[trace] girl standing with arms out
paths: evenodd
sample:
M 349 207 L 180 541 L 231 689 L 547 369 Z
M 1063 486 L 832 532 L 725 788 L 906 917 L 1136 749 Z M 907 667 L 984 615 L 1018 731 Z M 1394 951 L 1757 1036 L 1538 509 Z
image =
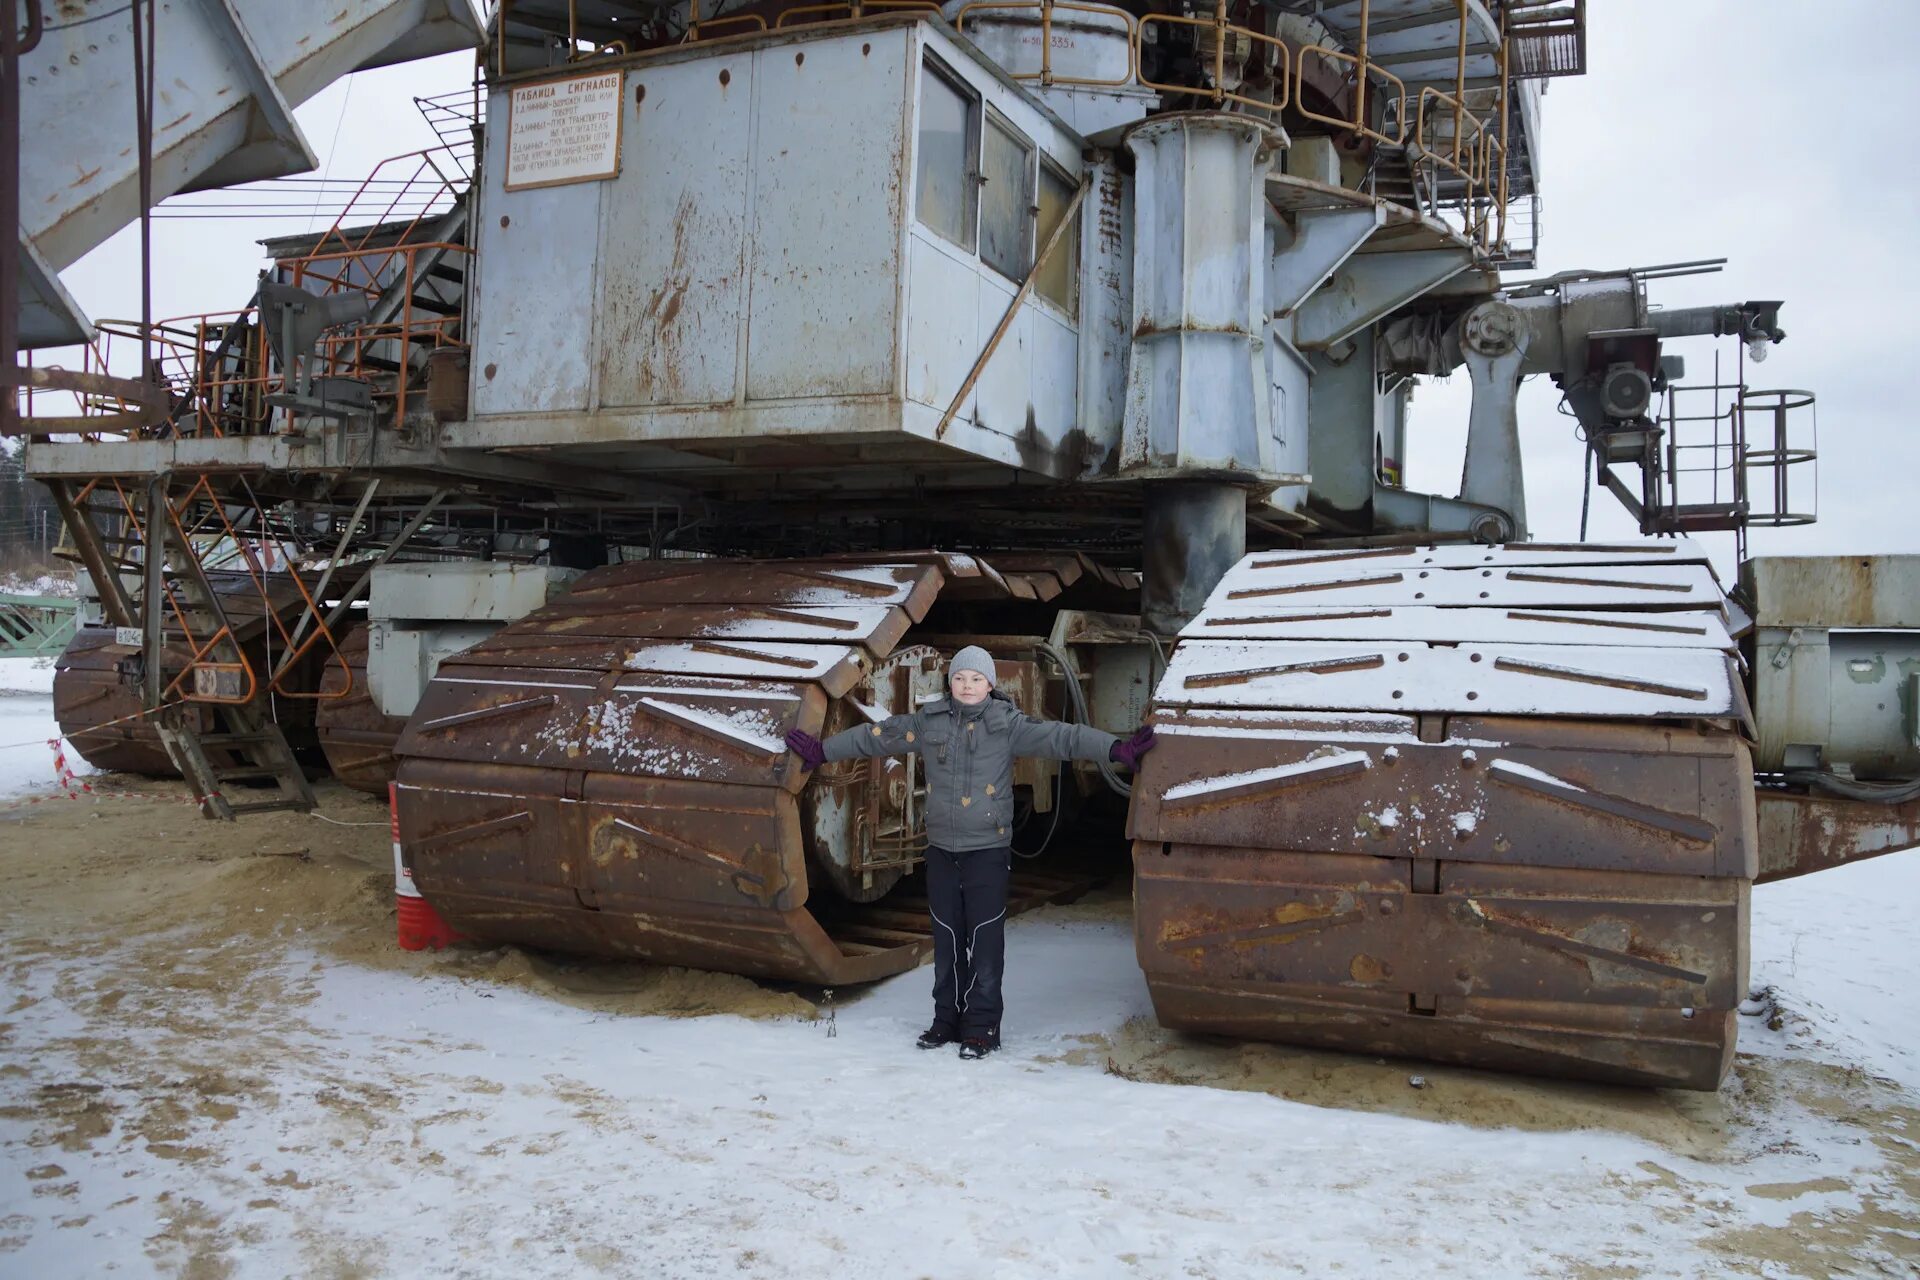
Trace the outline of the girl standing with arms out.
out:
M 949 696 L 871 726 L 856 726 L 822 741 L 797 729 L 787 734 L 787 745 L 811 771 L 829 762 L 861 757 L 921 755 L 927 779 L 927 889 L 934 930 L 934 1018 L 917 1043 L 926 1050 L 959 1041 L 961 1058 L 981 1058 L 1000 1046 L 1006 898 L 1011 865 L 1012 763 L 1018 757 L 1112 761 L 1133 769 L 1154 744 L 1153 729 L 1144 726 L 1124 741 L 1090 726 L 1039 720 L 1025 715 L 995 685 L 995 662 L 983 647 L 967 646 L 949 664 Z

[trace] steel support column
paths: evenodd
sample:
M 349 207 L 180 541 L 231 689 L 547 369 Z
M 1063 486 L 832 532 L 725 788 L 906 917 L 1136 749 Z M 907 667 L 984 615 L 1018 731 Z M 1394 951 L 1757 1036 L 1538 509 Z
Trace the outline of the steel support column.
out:
M 1210 593 L 1229 569 L 1246 555 L 1246 491 L 1239 486 L 1195 481 L 1168 481 L 1148 485 L 1144 501 L 1142 609 L 1143 622 L 1150 631 L 1173 636 L 1200 611 Z

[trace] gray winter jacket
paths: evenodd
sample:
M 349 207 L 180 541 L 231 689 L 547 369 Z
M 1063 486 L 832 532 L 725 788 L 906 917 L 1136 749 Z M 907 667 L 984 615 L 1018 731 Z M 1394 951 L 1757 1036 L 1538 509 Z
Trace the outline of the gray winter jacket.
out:
M 1012 764 L 1019 757 L 1092 760 L 1106 759 L 1117 737 L 1089 726 L 1037 720 L 1022 713 L 1004 694 L 994 689 L 987 700 L 970 707 L 946 697 L 874 725 L 851 728 L 826 739 L 823 744 L 826 761 L 920 753 L 927 778 L 927 833 L 932 845 L 955 853 L 1008 846 L 1013 813 Z

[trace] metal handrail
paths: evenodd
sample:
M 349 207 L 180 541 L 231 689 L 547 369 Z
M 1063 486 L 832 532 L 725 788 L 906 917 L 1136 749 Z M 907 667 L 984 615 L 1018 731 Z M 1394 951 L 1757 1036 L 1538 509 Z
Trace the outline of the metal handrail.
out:
M 925 11 L 943 17 L 941 6 L 929 0 L 852 0 L 852 3 L 832 3 L 801 5 L 782 11 L 774 23 L 775 30 L 789 27 L 789 19 L 805 15 L 833 13 L 838 17 L 819 19 L 824 22 L 847 20 L 858 21 L 870 11 L 896 12 L 907 11 Z M 797 21 L 790 25 L 812 25 Z
M 471 255 L 473 247 L 451 242 L 434 241 L 310 255 L 294 263 L 293 284 L 300 284 L 311 264 L 383 256 L 380 265 L 370 270 L 364 283 L 350 281 L 351 272 L 339 277 L 317 276 L 341 286 L 328 292 L 358 289 L 376 298 L 390 288 L 404 288 L 401 315 L 395 320 L 373 325 L 361 324 L 342 334 L 322 338 L 320 345 L 325 354 L 323 367 L 329 376 L 366 377 L 369 348 L 382 341 L 397 344 L 394 421 L 404 423 L 409 392 L 409 358 L 412 346 L 423 345 L 431 349 L 467 347 L 467 342 L 453 332 L 461 317 L 435 314 L 424 320 L 415 318 L 413 293 L 418 255 L 425 253 Z M 398 274 L 383 288 L 380 283 L 392 257 L 403 258 Z
M 690 19 L 682 43 L 696 42 L 705 38 L 716 38 L 702 34 L 705 29 L 728 26 L 742 26 L 750 33 L 764 32 L 769 29 L 765 18 L 758 14 L 738 14 L 721 16 L 709 19 Z
M 1144 87 L 1159 91 L 1211 97 L 1215 104 L 1230 102 L 1276 113 L 1289 105 L 1292 91 L 1291 50 L 1285 42 L 1267 34 L 1227 22 L 1225 0 L 1217 0 L 1213 19 L 1200 19 L 1180 15 L 1152 14 L 1140 18 L 1135 36 L 1134 60 L 1136 68 L 1140 66 L 1139 47 L 1145 40 L 1145 32 L 1151 23 L 1167 26 L 1186 26 L 1212 31 L 1214 35 L 1212 87 L 1165 84 L 1150 80 L 1142 73 L 1137 73 L 1138 82 Z M 1246 37 L 1255 48 L 1266 45 L 1279 49 L 1279 58 L 1267 66 L 1278 71 L 1278 93 L 1271 102 L 1224 89 L 1227 40 L 1229 34 Z
M 1485 124 L 1455 96 L 1426 84 L 1418 95 L 1415 116 L 1414 140 L 1423 161 L 1430 160 L 1446 167 L 1465 180 L 1471 188 L 1483 184 L 1482 167 L 1485 161 L 1483 139 L 1489 135 Z M 1428 144 L 1429 115 L 1426 106 L 1431 99 L 1451 108 L 1455 127 L 1450 146 L 1445 152 Z M 1462 147 L 1470 126 L 1475 142 Z
M 1316 44 L 1302 46 L 1296 55 L 1295 79 L 1304 85 L 1307 55 L 1312 54 L 1331 62 L 1350 64 L 1354 69 L 1354 104 L 1351 118 L 1327 115 L 1308 108 L 1303 97 L 1294 107 L 1308 119 L 1349 129 L 1387 145 L 1403 146 L 1406 139 L 1406 122 L 1403 114 L 1396 120 L 1397 132 L 1391 136 L 1372 126 L 1367 114 L 1369 75 L 1390 83 L 1396 91 L 1389 100 L 1406 98 L 1405 81 L 1368 60 L 1363 53 L 1349 53 Z
M 1138 22 L 1132 14 L 1111 5 L 1078 3 L 1071 0 L 977 0 L 960 7 L 955 16 L 955 30 L 965 35 L 968 14 L 988 11 L 1011 12 L 1038 10 L 1041 14 L 1041 50 L 1042 66 L 1039 72 L 1007 72 L 1015 81 L 1038 81 L 1043 87 L 1051 85 L 1072 85 L 1094 87 L 1123 87 L 1136 83 L 1147 84 L 1140 74 Z M 1127 74 L 1119 79 L 1057 76 L 1052 71 L 1052 15 L 1057 10 L 1092 13 L 1104 17 L 1120 19 L 1125 29 L 1128 52 Z

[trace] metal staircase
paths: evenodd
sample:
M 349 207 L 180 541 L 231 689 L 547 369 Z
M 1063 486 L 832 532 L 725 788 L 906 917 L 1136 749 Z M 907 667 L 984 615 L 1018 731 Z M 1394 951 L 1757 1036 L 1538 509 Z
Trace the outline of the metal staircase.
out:
M 147 606 L 144 622 L 145 702 L 167 755 L 192 788 L 204 816 L 230 820 L 242 814 L 278 810 L 311 810 L 316 802 L 307 779 L 272 712 L 270 683 L 261 679 L 243 646 L 162 479 L 150 484 L 146 506 Z M 185 639 L 192 656 L 183 671 L 169 680 L 159 661 L 168 620 Z M 262 784 L 258 798 L 235 799 L 228 788 L 241 783 Z M 212 731 L 202 728 L 207 719 L 188 713 L 193 703 L 211 712 Z M 206 483 L 203 479 L 188 493 L 185 506 Z
M 151 483 L 143 499 L 110 481 L 73 492 L 64 483 L 52 486 L 77 556 L 88 570 L 107 622 L 142 649 L 142 705 L 175 768 L 188 780 L 205 816 L 230 819 L 246 812 L 313 808 L 314 798 L 303 771 L 273 715 L 270 682 L 260 680 L 243 639 L 179 516 L 200 489 L 213 496 L 201 480 L 178 510 L 167 497 L 165 481 Z M 144 610 L 123 585 L 134 575 L 145 575 Z M 232 798 L 229 788 L 242 783 L 272 784 L 246 799 Z M 184 668 L 168 671 L 165 654 L 183 651 L 191 655 Z M 276 607 L 262 592 L 263 612 Z M 120 530 L 103 530 L 99 517 Z

